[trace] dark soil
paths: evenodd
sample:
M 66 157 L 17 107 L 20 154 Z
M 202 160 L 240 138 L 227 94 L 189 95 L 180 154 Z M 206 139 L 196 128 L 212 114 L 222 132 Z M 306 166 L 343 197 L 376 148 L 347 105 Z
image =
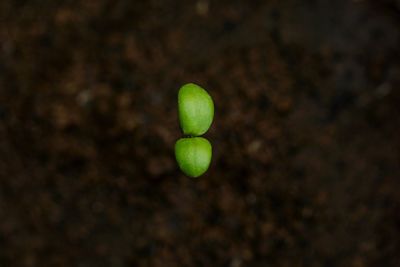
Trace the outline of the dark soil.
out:
M 122 1 L 31 1 L 1 0 L 0 5 L 0 266 L 64 266 L 68 267 L 107 266 L 302 266 L 311 267 L 355 266 L 400 266 L 400 1 L 289 0 L 285 1 L 176 1 L 172 0 Z M 199 179 L 188 178 L 177 168 L 173 149 L 175 141 L 182 136 L 177 119 L 177 90 L 185 82 L 195 82 L 205 87 L 216 101 L 216 118 L 207 136 L 214 148 L 212 167 Z

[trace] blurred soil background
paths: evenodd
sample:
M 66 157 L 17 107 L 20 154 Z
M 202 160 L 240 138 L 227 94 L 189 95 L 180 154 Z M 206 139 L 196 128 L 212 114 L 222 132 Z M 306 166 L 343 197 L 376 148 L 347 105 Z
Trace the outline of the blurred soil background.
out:
M 0 266 L 115 266 L 308 266 L 386 266 L 400 267 L 400 1 L 327 1 L 321 0 L 255 1 L 184 1 L 162 0 L 136 1 L 100 1 L 1 0 L 0 5 Z M 216 103 L 216 118 L 207 138 L 213 143 L 214 155 L 211 169 L 199 179 L 188 178 L 180 172 L 175 162 L 173 149 L 175 141 L 182 136 L 177 119 L 177 90 L 185 82 L 195 82 L 208 89 Z

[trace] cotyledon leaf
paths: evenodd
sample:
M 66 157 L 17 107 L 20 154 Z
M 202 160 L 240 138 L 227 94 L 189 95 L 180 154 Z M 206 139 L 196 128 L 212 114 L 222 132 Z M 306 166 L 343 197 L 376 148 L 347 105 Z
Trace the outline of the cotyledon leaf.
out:
M 175 153 L 176 159 L 181 170 L 187 175 L 193 177 L 197 177 L 201 175 L 206 172 L 210 165 L 211 160 L 212 156 L 212 147 L 209 141 L 202 137 L 193 137 L 189 138 L 182 138 L 177 141 L 175 145 Z
M 181 87 L 178 94 L 178 100 L 179 118 L 181 127 L 185 135 L 195 136 L 199 136 L 204 134 L 208 130 L 212 123 L 214 115 L 214 105 L 213 101 L 211 97 L 206 90 L 197 85 L 192 83 L 188 83 Z

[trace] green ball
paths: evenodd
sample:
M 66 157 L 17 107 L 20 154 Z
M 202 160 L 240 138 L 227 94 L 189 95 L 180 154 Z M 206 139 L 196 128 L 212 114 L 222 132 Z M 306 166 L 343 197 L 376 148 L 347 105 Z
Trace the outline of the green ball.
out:
M 202 137 L 195 137 L 191 138 L 182 138 L 177 141 L 175 145 L 175 153 L 176 159 L 181 170 L 187 175 L 191 177 L 197 177 L 201 175 L 206 172 L 210 165 L 211 160 L 212 156 L 212 147 L 209 141 Z
M 214 115 L 214 104 L 212 99 L 210 95 L 204 89 L 199 86 L 192 83 L 188 83 L 180 88 L 178 95 L 178 100 L 179 118 L 181 127 L 185 135 L 195 136 L 199 136 L 204 134 L 208 130 L 212 123 Z

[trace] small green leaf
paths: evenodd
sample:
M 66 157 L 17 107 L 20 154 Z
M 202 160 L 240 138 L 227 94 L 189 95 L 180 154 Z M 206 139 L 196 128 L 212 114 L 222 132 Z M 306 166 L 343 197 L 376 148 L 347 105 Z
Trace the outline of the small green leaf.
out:
M 193 177 L 197 177 L 201 175 L 206 172 L 210 165 L 211 160 L 212 156 L 212 147 L 209 141 L 202 137 L 195 137 L 191 138 L 182 138 L 177 141 L 175 145 L 175 153 L 176 159 L 181 170 L 187 175 Z
M 214 115 L 214 104 L 212 99 L 210 95 L 204 89 L 199 86 L 192 83 L 188 83 L 180 88 L 178 95 L 178 100 L 179 116 L 180 124 L 184 134 L 194 136 L 199 136 L 204 134 L 208 130 L 212 123 Z

